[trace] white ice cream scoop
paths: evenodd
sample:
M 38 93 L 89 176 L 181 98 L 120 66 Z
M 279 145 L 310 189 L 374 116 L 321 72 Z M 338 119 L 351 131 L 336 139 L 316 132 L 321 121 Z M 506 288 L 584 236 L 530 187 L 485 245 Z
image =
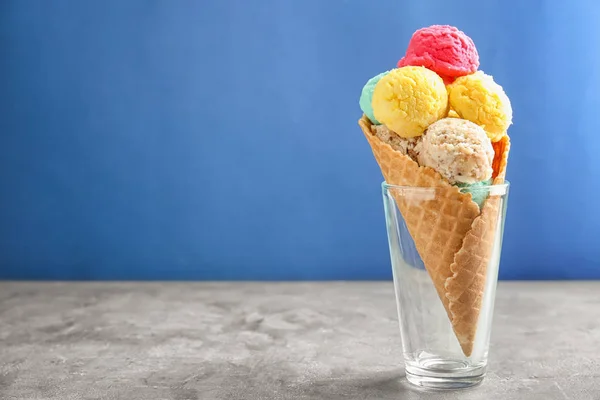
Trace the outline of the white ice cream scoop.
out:
M 424 133 L 418 156 L 419 165 L 433 168 L 451 183 L 465 183 L 469 184 L 489 180 L 492 175 L 492 164 L 494 156 L 494 151 L 490 140 L 483 129 L 478 125 L 467 120 L 456 118 L 444 118 L 430 125 Z

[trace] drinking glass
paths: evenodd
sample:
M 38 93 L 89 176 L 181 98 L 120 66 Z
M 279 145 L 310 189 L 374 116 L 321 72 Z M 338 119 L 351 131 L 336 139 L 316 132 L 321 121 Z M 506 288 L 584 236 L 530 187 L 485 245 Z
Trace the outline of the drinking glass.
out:
M 472 386 L 482 382 L 486 371 L 495 295 L 498 273 L 509 184 L 492 185 L 458 189 L 463 192 L 470 191 L 474 199 L 486 198 L 478 214 L 473 218 L 473 204 L 458 207 L 449 205 L 449 188 L 393 186 L 383 182 L 382 187 L 386 222 L 406 376 L 410 383 L 420 386 L 434 388 L 458 388 Z M 479 266 L 467 280 L 465 294 L 454 299 L 455 304 L 469 298 L 473 303 L 471 308 L 458 304 L 472 317 L 470 323 L 476 328 L 470 347 L 465 351 L 461 346 L 451 320 L 458 321 L 460 317 L 451 306 L 449 311 L 440 296 L 448 296 L 444 291 L 444 285 L 436 287 L 433 277 L 450 273 L 458 267 L 451 262 L 439 265 L 445 251 L 454 246 L 460 246 L 463 264 Z M 469 229 L 465 235 L 461 232 L 455 232 L 461 224 L 471 226 L 473 230 Z M 428 236 L 440 242 L 438 248 L 428 245 Z M 471 216 L 462 215 L 461 207 L 471 211 Z M 452 187 L 454 199 L 459 195 L 456 189 Z M 453 252 L 446 259 L 454 257 L 458 254 Z M 416 241 L 412 235 L 419 235 Z

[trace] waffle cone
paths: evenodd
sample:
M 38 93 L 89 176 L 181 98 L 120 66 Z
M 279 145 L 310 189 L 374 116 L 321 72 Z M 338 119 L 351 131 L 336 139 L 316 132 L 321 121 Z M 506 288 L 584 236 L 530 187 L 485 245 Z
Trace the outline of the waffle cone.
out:
M 363 116 L 359 121 L 386 182 L 392 185 L 420 187 L 437 187 L 435 198 L 424 201 L 392 193 L 420 256 L 448 315 L 457 338 L 465 355 L 470 356 L 472 352 L 485 284 L 487 267 L 493 250 L 500 200 L 499 196 L 489 196 L 480 210 L 470 193 L 462 193 L 459 188 L 452 185 L 432 168 L 420 166 L 409 157 L 397 151 L 374 135 L 367 117 Z M 505 135 L 501 141 L 494 144 L 495 156 L 493 164 L 494 170 L 494 184 L 504 182 L 510 139 Z

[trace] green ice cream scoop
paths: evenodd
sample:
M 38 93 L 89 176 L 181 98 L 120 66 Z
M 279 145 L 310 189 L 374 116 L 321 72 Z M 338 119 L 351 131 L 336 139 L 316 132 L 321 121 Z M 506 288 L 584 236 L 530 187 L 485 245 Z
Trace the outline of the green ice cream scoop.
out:
M 455 185 L 463 189 L 461 192 L 466 193 L 471 193 L 473 201 L 477 203 L 481 209 L 484 202 L 488 195 L 489 190 L 483 187 L 491 185 L 492 181 L 490 178 L 490 180 L 478 182 L 470 184 L 457 182 Z
M 389 73 L 389 71 L 386 71 L 370 79 L 365 85 L 362 90 L 359 102 L 360 107 L 363 112 L 369 119 L 373 124 L 377 125 L 381 124 L 374 116 L 372 105 L 372 100 L 373 92 L 376 86 L 380 79 Z

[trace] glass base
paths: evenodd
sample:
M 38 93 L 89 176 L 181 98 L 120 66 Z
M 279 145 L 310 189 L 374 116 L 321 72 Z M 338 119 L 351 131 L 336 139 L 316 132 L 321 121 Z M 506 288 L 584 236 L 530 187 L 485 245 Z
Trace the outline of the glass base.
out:
M 461 389 L 475 386 L 479 384 L 483 381 L 486 371 L 486 367 L 481 365 L 477 366 L 470 365 L 465 360 L 436 358 L 421 359 L 416 362 L 407 363 L 405 369 L 407 380 L 412 384 L 421 387 L 435 389 Z

